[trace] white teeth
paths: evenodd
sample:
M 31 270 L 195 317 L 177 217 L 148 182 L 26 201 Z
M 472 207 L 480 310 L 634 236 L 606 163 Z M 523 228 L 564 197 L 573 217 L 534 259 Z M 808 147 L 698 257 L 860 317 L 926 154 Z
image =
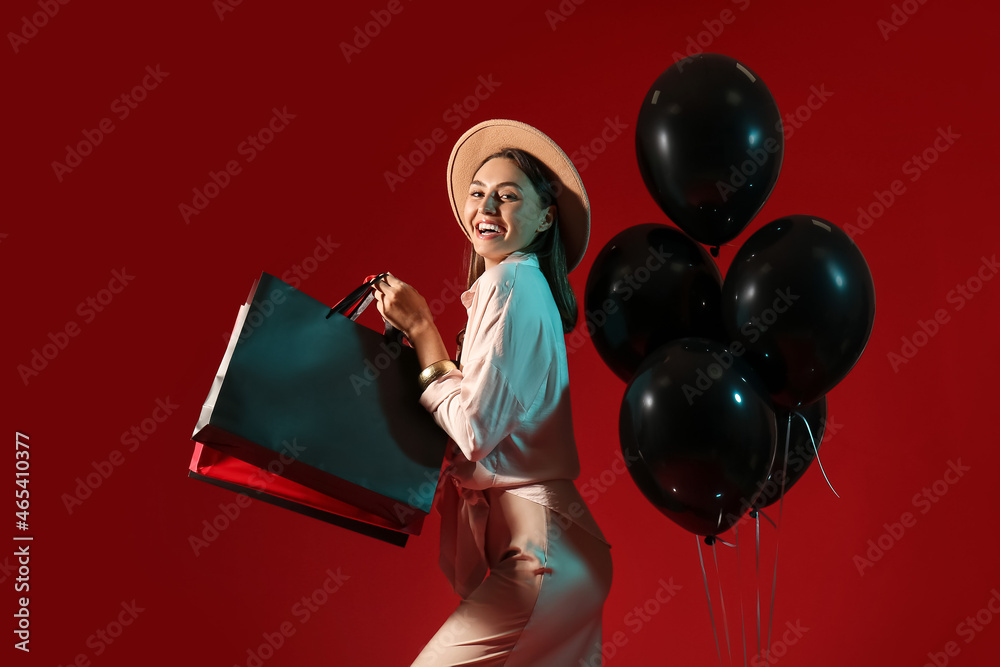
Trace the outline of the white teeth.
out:
M 502 233 L 502 229 L 498 225 L 491 223 L 486 222 L 482 222 L 478 224 L 478 229 L 481 233 L 490 231 L 498 233 Z

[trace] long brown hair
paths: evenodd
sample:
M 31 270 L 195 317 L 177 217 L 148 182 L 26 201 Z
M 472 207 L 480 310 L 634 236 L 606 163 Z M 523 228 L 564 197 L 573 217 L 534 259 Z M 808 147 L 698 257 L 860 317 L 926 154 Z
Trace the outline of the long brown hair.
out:
M 557 206 L 553 222 L 548 229 L 537 234 L 533 241 L 519 251 L 536 255 L 541 270 L 549 286 L 559 312 L 565 334 L 569 334 L 574 328 L 578 319 L 577 300 L 569 283 L 565 251 L 559 232 L 559 214 Z M 529 152 L 514 148 L 505 148 L 483 159 L 479 168 L 491 159 L 504 158 L 512 160 L 527 177 L 539 195 L 542 209 L 557 204 L 556 190 L 562 186 L 544 163 Z M 470 242 L 466 262 L 468 270 L 467 289 L 485 272 L 485 261 Z

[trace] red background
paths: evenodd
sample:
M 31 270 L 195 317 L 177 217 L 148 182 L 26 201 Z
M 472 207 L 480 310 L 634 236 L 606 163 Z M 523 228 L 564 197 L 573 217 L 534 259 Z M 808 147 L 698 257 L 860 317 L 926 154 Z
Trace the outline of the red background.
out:
M 81 654 L 95 665 L 238 665 L 286 620 L 296 630 L 264 665 L 407 665 L 457 603 L 437 567 L 437 517 L 403 550 L 255 501 L 197 557 L 188 542 L 235 494 L 186 478 L 192 429 L 221 357 L 238 307 L 261 270 L 280 276 L 313 254 L 319 237 L 339 245 L 300 285 L 310 295 L 332 304 L 368 274 L 388 269 L 432 300 L 454 296 L 464 241 L 447 206 L 444 171 L 451 145 L 472 123 L 499 116 L 537 125 L 570 153 L 598 138 L 608 118 L 628 126 L 595 160 L 578 162 L 594 208 L 590 251 L 571 279 L 579 299 L 594 255 L 615 233 L 632 224 L 667 221 L 646 192 L 635 164 L 634 124 L 643 96 L 655 77 L 700 38 L 704 49 L 739 58 L 764 78 L 783 113 L 809 116 L 788 139 L 781 176 L 765 208 L 719 260 L 723 270 L 749 233 L 781 215 L 807 213 L 846 226 L 899 178 L 906 189 L 857 240 L 875 276 L 878 310 L 869 346 L 851 374 L 829 394 L 831 422 L 839 428 L 824 444 L 824 465 L 841 498 L 835 498 L 814 466 L 784 504 L 773 641 L 780 641 L 787 622 L 809 630 L 776 651 L 787 665 L 923 665 L 936 653 L 938 664 L 987 665 L 1000 649 L 1000 620 L 983 611 L 978 632 L 959 625 L 984 608 L 1000 581 L 995 527 L 998 280 L 988 281 L 960 310 L 947 293 L 972 278 L 1000 241 L 989 200 L 998 182 L 995 76 L 990 62 L 998 10 L 982 3 L 909 0 L 897 30 L 882 35 L 892 2 L 562 2 L 565 20 L 550 24 L 559 2 L 410 2 L 348 63 L 340 46 L 387 3 L 243 2 L 220 16 L 211 2 L 69 2 L 15 50 L 8 34 L 3 55 L 6 214 L 1 224 L 6 375 L 3 429 L 31 436 L 31 654 L 13 650 L 13 545 L 0 556 L 4 654 L 26 664 L 69 665 Z M 589 341 L 569 357 L 579 449 L 592 510 L 614 547 L 615 580 L 603 617 L 609 665 L 718 664 L 694 538 L 649 506 L 627 475 L 614 474 L 618 409 L 624 386 L 601 363 Z M 178 207 L 234 158 L 243 170 L 187 225 Z M 117 449 L 124 460 L 88 499 L 68 513 L 61 497 Z M 447 139 L 393 191 L 383 175 L 438 128 Z M 115 128 L 61 181 L 51 166 L 106 117 Z M 252 163 L 238 152 L 238 145 L 268 123 L 275 106 L 295 116 Z M 719 546 L 736 657 L 741 658 L 736 554 Z M 73 321 L 81 330 L 26 384 L 16 369 Z M 941 308 L 949 320 L 906 364 L 894 369 L 888 358 Z M 292 606 L 322 585 L 328 568 L 349 578 L 304 624 Z M 134 452 L 119 438 L 167 399 L 179 406 Z M 111 104 L 142 81 L 147 66 L 169 73 L 124 120 Z M 959 136 L 915 182 L 903 166 L 949 127 Z M 135 278 L 89 322 L 77 308 L 123 269 Z M 480 75 L 500 85 L 456 126 L 445 113 L 475 91 Z M 21 19 L 41 11 L 34 0 L 4 2 L 0 24 L 5 34 L 25 30 Z M 93 639 L 132 600 L 142 611 L 110 646 Z M 8 534 L 13 535 L 14 454 L 9 448 L 0 467 Z M 957 461 L 969 469 L 928 506 L 913 502 Z M 764 524 L 761 586 L 767 623 L 774 530 Z M 437 319 L 447 341 L 461 327 L 464 313 L 454 302 Z M 744 537 L 741 572 L 748 605 L 755 581 L 750 541 Z M 861 574 L 855 560 L 880 539 L 891 548 Z M 899 539 L 884 534 L 906 511 L 916 519 Z M 661 580 L 680 587 L 665 605 L 655 601 Z M 818 109 L 805 107 L 814 86 L 832 94 Z

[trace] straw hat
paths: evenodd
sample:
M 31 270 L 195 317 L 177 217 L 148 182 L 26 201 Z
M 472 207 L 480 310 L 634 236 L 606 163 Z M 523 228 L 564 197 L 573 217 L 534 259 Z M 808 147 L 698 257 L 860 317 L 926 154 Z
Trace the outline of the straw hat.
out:
M 560 182 L 552 184 L 557 197 L 560 236 L 565 249 L 567 268 L 570 271 L 580 264 L 588 244 L 590 229 L 590 210 L 588 198 L 579 174 L 569 157 L 547 136 L 533 127 L 519 121 L 496 119 L 477 124 L 460 137 L 453 148 L 447 167 L 447 185 L 453 211 L 464 233 L 470 236 L 462 218 L 469 185 L 483 160 L 488 156 L 504 148 L 516 148 L 528 152 L 544 163 Z

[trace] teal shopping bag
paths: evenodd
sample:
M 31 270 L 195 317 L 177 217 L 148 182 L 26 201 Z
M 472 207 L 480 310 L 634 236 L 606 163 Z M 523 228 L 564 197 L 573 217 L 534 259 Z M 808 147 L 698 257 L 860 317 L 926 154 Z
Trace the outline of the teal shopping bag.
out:
M 430 511 L 448 438 L 419 403 L 419 367 L 415 350 L 405 345 L 399 332 L 387 324 L 382 334 L 353 321 L 370 301 L 372 281 L 364 283 L 332 309 L 266 272 L 255 281 L 246 304 L 241 307 L 230 343 L 192 435 L 192 440 L 356 508 L 352 519 L 371 514 L 373 524 L 418 535 L 423 518 Z

